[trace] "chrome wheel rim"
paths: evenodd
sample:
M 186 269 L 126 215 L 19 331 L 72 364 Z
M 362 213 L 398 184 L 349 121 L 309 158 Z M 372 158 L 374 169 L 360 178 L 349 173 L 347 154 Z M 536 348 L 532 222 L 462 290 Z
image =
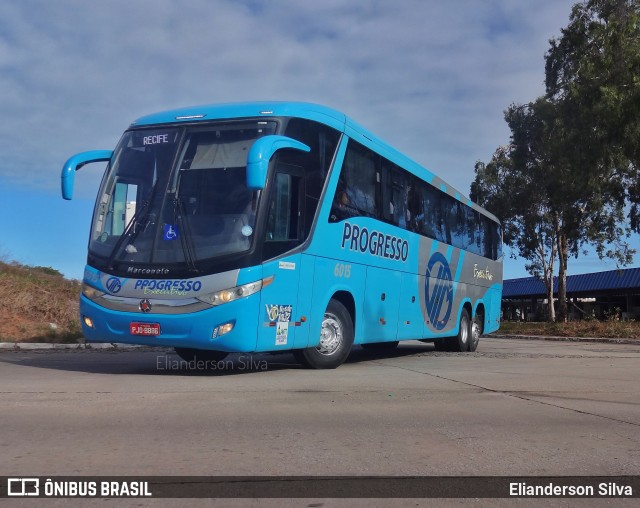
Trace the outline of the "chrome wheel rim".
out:
M 341 323 L 334 315 L 326 313 L 323 319 L 319 345 L 316 349 L 320 354 L 328 356 L 333 354 L 338 350 L 342 343 L 343 339 L 343 332 Z
M 475 342 L 479 341 L 480 335 L 480 326 L 478 323 L 474 322 L 472 325 L 472 340 Z

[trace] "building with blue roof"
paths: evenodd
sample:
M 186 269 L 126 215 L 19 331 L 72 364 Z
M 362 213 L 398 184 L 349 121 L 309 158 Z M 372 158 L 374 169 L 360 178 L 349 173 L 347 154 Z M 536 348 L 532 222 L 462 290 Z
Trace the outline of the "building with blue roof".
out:
M 612 315 L 617 315 L 624 319 L 640 319 L 640 268 L 625 269 L 567 276 L 567 297 L 569 301 L 570 318 L 579 319 L 587 315 L 602 318 Z M 546 320 L 546 290 L 543 281 L 535 277 L 506 279 L 503 285 L 502 306 L 504 319 Z M 557 297 L 558 279 L 554 276 L 554 296 Z

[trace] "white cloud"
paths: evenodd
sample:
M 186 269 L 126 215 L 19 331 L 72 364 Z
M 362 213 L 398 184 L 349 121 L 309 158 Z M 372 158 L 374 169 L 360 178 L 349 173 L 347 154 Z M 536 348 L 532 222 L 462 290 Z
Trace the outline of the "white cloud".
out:
M 530 101 L 543 92 L 543 55 L 551 38 L 567 23 L 572 0 L 517 2 L 508 0 L 443 2 L 414 0 L 298 2 L 291 0 L 233 2 L 200 0 L 176 2 L 170 0 L 89 2 L 71 0 L 54 2 L 34 1 L 0 3 L 0 111 L 4 112 L 0 128 L 0 178 L 26 185 L 57 187 L 60 166 L 71 153 L 87 149 L 113 147 L 122 131 L 136 116 L 183 105 L 263 99 L 312 101 L 340 109 L 420 163 L 435 170 L 466 194 L 472 179 L 475 159 L 488 159 L 495 148 L 509 138 L 501 113 L 512 102 Z M 78 179 L 79 191 L 95 192 L 98 174 Z

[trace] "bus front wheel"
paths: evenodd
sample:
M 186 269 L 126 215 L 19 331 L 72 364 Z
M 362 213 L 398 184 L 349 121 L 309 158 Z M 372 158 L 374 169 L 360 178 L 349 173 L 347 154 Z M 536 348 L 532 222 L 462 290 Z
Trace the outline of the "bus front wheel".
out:
M 306 367 L 317 369 L 334 369 L 341 365 L 346 359 L 350 353 L 354 338 L 353 322 L 348 311 L 342 303 L 337 300 L 330 300 L 322 321 L 319 346 L 294 351 L 295 358 Z

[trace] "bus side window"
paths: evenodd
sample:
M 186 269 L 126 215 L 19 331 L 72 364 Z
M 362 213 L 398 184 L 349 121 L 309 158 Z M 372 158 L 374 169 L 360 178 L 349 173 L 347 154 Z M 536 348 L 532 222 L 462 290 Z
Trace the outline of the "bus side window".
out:
M 483 251 L 481 255 L 490 259 L 497 260 L 502 257 L 502 246 L 500 226 L 488 218 L 483 216 L 481 221 L 481 225 L 483 238 Z
M 411 218 L 408 208 L 409 177 L 407 173 L 396 165 L 382 158 L 383 186 L 383 206 L 384 219 L 392 224 L 407 230 Z
M 279 160 L 284 163 L 294 164 L 304 169 L 305 181 L 304 211 L 305 209 L 303 238 L 309 235 L 325 183 L 340 137 L 338 131 L 327 126 L 313 121 L 297 118 L 291 118 L 287 124 L 285 135 L 302 142 L 311 148 L 310 152 L 304 152 L 296 150 L 283 150 L 279 155 Z
M 482 217 L 479 212 L 473 210 L 473 221 L 472 225 L 473 229 L 473 233 L 469 250 L 474 253 L 482 256 L 484 253 L 484 249 L 483 244 L 484 240 L 482 220 Z
M 379 217 L 378 194 L 378 181 L 377 162 L 378 156 L 358 143 L 350 141 L 344 161 L 333 202 L 329 222 L 337 222 L 354 216 Z
M 299 179 L 289 174 L 283 173 L 277 173 L 275 181 L 275 194 L 270 206 L 267 225 L 267 232 L 266 241 L 282 241 L 297 240 L 299 235 L 298 221 L 299 221 L 296 190 L 299 185 Z
M 276 172 L 271 193 L 267 219 L 263 259 L 269 259 L 292 249 L 303 242 L 304 212 L 304 189 L 302 172 L 293 170 L 290 172 L 285 169 Z M 283 164 L 284 169 L 288 166 Z
M 490 224 L 489 226 L 492 230 L 492 249 L 493 257 L 492 259 L 496 260 L 500 259 L 503 255 L 502 248 L 502 237 L 501 226 L 489 220 Z
M 410 177 L 409 182 L 409 187 L 407 193 L 407 214 L 408 230 L 419 233 L 422 231 L 422 223 L 424 219 L 424 214 L 422 208 L 422 204 L 418 188 L 418 180 L 414 177 Z

